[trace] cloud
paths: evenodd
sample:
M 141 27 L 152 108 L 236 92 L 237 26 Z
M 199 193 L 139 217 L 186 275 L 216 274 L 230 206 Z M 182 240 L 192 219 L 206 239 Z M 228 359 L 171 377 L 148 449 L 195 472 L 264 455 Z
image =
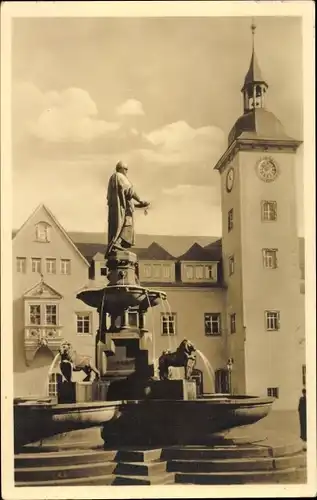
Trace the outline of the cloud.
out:
M 143 156 L 149 161 L 155 161 L 159 163 L 165 164 L 185 163 L 208 162 L 209 164 L 219 156 L 224 149 L 225 136 L 222 130 L 214 126 L 206 126 L 194 129 L 184 121 L 179 121 L 174 123 L 166 125 L 149 133 L 144 135 L 152 149 L 146 149 L 142 150 Z
M 139 101 L 135 99 L 129 99 L 117 107 L 116 111 L 119 116 L 142 116 L 145 114 L 143 108 L 142 103 Z
M 22 138 L 24 133 L 28 133 L 45 141 L 54 143 L 63 141 L 76 142 L 88 142 L 99 137 L 105 136 L 109 133 L 120 129 L 120 124 L 97 119 L 98 111 L 96 105 L 87 91 L 79 88 L 69 88 L 60 92 L 54 91 L 43 93 L 35 86 L 31 83 L 22 83 L 14 87 L 13 107 L 14 133 L 16 132 L 16 138 Z

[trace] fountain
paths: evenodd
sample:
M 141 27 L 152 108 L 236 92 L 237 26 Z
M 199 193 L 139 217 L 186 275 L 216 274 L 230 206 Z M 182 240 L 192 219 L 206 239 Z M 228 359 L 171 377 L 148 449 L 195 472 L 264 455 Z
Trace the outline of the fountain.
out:
M 303 458 L 297 445 L 273 445 L 262 437 L 260 447 L 243 432 L 236 435 L 231 430 L 257 422 L 269 413 L 274 399 L 240 395 L 216 394 L 197 396 L 196 382 L 190 378 L 197 351 L 193 344 L 185 338 L 174 353 L 166 353 L 159 357 L 159 378 L 154 373 L 155 353 L 153 347 L 154 340 L 145 323 L 147 311 L 166 299 L 165 292 L 146 288 L 140 284 L 136 272 L 137 256 L 129 250 L 133 246 L 132 199 L 138 200 L 140 208 L 146 208 L 148 204 L 140 200 L 124 176 L 125 168 L 121 164 L 110 180 L 108 193 L 109 213 L 109 242 L 107 252 L 108 285 L 97 289 L 86 289 L 78 293 L 78 298 L 98 311 L 100 321 L 95 343 L 95 365 L 101 376 L 92 381 L 76 383 L 70 378 L 60 383 L 58 405 L 47 399 L 40 401 L 17 401 L 15 405 L 15 477 L 17 485 L 126 484 L 204 483 L 273 482 L 295 478 L 289 471 L 289 464 L 293 459 L 292 472 L 302 469 Z M 121 361 L 123 368 L 109 375 L 111 360 L 119 350 L 124 353 Z M 185 378 L 169 380 L 168 366 L 185 367 Z M 123 212 L 117 196 L 119 184 L 126 198 Z M 288 465 L 276 467 L 277 460 L 284 455 L 290 456 Z M 131 326 L 129 316 L 131 310 L 138 315 L 138 326 Z

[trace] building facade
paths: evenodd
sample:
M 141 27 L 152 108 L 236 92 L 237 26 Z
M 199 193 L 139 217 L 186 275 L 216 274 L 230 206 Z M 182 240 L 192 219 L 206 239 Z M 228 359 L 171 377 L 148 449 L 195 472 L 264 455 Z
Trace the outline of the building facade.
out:
M 299 240 L 296 227 L 295 164 L 294 160 L 299 142 L 287 136 L 277 118 L 264 107 L 268 84 L 262 77 L 254 50 L 242 90 L 243 113 L 232 128 L 228 138 L 228 148 L 215 166 L 221 177 L 222 239 L 203 246 L 195 242 L 180 255 L 172 255 L 167 247 L 154 241 L 149 245 L 133 249 L 138 257 L 138 273 L 141 284 L 166 291 L 168 300 L 147 313 L 147 327 L 153 334 L 155 359 L 166 349 L 175 349 L 184 338 L 191 339 L 199 351 L 197 368 L 201 373 L 204 393 L 230 391 L 235 394 L 274 395 L 276 399 L 275 408 L 295 409 L 305 380 L 304 289 L 303 280 L 303 255 L 299 256 Z M 100 286 L 106 282 L 105 236 L 101 234 L 99 243 L 84 243 L 77 237 L 71 238 L 46 206 L 41 205 L 13 236 L 13 311 L 14 377 L 16 397 L 55 395 L 58 377 L 58 347 L 63 339 L 70 341 L 78 352 L 94 357 L 95 334 L 98 327 L 97 313 L 76 298 L 76 294 L 85 287 Z M 137 315 L 130 311 L 130 324 L 137 324 Z

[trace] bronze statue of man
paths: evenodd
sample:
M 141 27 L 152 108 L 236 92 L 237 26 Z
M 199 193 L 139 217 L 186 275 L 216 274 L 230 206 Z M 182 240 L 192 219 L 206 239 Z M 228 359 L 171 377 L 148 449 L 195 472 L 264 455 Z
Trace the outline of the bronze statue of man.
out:
M 106 257 L 114 250 L 118 249 L 121 250 L 131 248 L 135 244 L 134 221 L 133 216 L 134 208 L 145 208 L 149 206 L 149 203 L 140 199 L 133 187 L 127 176 L 128 169 L 127 165 L 120 161 L 116 166 L 116 170 L 109 179 L 107 195 L 108 209 L 108 244 L 106 252 Z M 138 205 L 134 204 L 133 200 L 137 201 Z

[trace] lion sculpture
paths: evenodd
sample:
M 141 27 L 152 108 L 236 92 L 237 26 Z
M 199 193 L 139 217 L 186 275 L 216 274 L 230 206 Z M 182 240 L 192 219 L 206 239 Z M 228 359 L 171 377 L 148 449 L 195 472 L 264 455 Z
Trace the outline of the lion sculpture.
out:
M 65 340 L 61 345 L 59 349 L 59 353 L 61 358 L 60 365 L 60 369 L 62 374 L 66 381 L 71 382 L 72 378 L 73 371 L 82 371 L 87 375 L 82 381 L 86 382 L 91 380 L 91 372 L 95 373 L 95 380 L 100 379 L 100 373 L 98 369 L 94 366 L 90 357 L 85 355 L 78 354 L 74 351 L 71 343 Z
M 159 376 L 160 380 L 167 380 L 169 377 L 169 367 L 185 367 L 185 379 L 190 380 L 196 361 L 196 349 L 194 345 L 188 340 L 184 339 L 179 346 L 175 352 L 163 351 L 163 352 L 158 361 L 159 365 Z

